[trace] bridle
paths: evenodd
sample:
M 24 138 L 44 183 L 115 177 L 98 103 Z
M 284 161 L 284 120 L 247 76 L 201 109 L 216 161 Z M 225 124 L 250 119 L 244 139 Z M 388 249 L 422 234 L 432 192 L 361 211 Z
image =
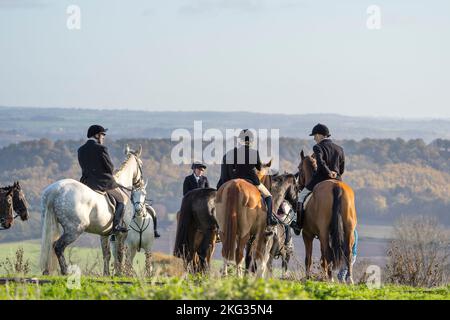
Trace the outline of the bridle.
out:
M 151 219 L 146 219 L 146 218 L 149 214 L 147 211 L 145 203 L 145 197 L 143 203 L 140 199 L 137 201 L 134 200 L 134 193 L 132 190 L 131 196 L 131 200 L 133 207 L 134 214 L 133 215 L 131 223 L 129 225 L 129 230 L 131 229 L 132 230 L 138 233 L 139 233 L 139 243 L 138 250 L 140 250 L 142 245 L 142 237 L 143 233 L 147 230 L 150 224 Z M 141 212 L 144 211 L 144 214 L 140 216 L 142 218 L 142 222 L 140 226 L 136 219 L 136 207 L 140 208 Z M 136 227 L 136 228 L 132 226 L 133 221 Z M 144 188 L 141 185 L 140 188 Z
M 3 227 L 3 225 L 8 219 L 7 217 L 3 217 L 1 218 L 0 219 L 0 231 L 4 230 L 8 230 L 10 228 L 7 228 Z M 7 195 L 4 201 L 6 201 L 6 198 L 9 197 L 11 198 L 11 208 L 9 208 L 9 210 L 13 211 L 13 206 L 12 195 Z M 11 224 L 12 226 L 12 223 L 19 215 L 20 214 L 16 214 L 12 219 Z
M 133 153 L 131 151 L 131 153 L 135 158 L 138 168 L 140 179 L 137 181 L 136 182 L 137 174 L 133 177 L 133 188 L 138 188 L 143 182 L 143 170 L 142 165 L 139 158 Z M 132 194 L 133 190 L 132 188 L 129 188 L 117 183 L 118 187 L 128 196 L 131 201 L 131 196 L 129 196 L 125 191 L 131 192 L 129 193 Z

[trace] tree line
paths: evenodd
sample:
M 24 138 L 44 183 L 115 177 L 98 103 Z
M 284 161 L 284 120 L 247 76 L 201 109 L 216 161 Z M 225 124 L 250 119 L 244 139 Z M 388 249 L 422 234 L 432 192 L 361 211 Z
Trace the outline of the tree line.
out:
M 441 224 L 450 225 L 450 200 L 448 196 L 450 183 L 450 140 L 436 140 L 427 145 L 423 140 L 383 139 L 364 139 L 360 141 L 349 140 L 337 141 L 345 148 L 347 169 L 343 179 L 355 190 L 359 222 L 364 223 L 390 224 L 400 216 L 422 214 L 435 216 Z M 62 178 L 80 179 L 80 172 L 77 157 L 77 148 L 85 141 L 67 140 L 52 141 L 47 139 L 42 139 L 11 144 L 0 149 L 0 185 L 7 185 L 19 179 L 31 206 L 31 221 L 26 223 L 17 223 L 11 231 L 0 233 L 0 240 L 15 240 L 40 237 L 40 196 L 44 188 L 51 183 Z M 166 139 L 120 139 L 106 142 L 114 163 L 118 167 L 124 158 L 123 150 L 126 144 L 136 147 L 141 144 L 143 148 L 144 175 L 149 179 L 148 193 L 160 217 L 162 227 L 172 223 L 169 214 L 177 211 L 181 202 L 183 178 L 190 173 L 190 165 L 174 165 L 170 157 L 171 151 L 176 143 Z M 313 141 L 291 138 L 280 138 L 279 145 L 281 171 L 295 172 L 299 161 L 299 153 L 301 149 L 308 153 L 312 152 Z M 207 175 L 213 187 L 217 183 L 220 171 L 220 165 L 210 165 L 207 171 Z

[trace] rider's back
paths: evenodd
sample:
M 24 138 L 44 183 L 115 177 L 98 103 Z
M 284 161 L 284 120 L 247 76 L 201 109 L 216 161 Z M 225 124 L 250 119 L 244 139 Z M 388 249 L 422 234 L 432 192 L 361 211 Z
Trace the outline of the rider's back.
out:
M 113 189 L 117 187 L 114 177 L 113 178 L 114 167 L 110 158 L 106 147 L 92 140 L 88 140 L 85 144 L 78 149 L 78 160 L 82 170 L 82 176 L 81 181 L 94 190 L 104 191 Z
M 318 170 L 317 174 L 325 179 L 329 178 L 328 172 L 326 168 L 337 173 L 340 177 L 344 172 L 345 160 L 343 148 L 333 142 L 329 139 L 325 139 L 313 147 L 315 155 L 320 154 L 322 159 L 317 159 Z M 325 164 L 326 166 L 322 165 Z M 320 162 L 323 161 L 323 163 Z

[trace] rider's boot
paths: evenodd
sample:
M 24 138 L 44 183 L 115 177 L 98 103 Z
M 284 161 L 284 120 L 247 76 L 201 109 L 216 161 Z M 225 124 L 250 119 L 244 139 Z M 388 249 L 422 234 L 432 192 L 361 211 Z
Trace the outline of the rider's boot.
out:
M 267 225 L 269 226 L 273 226 L 277 224 L 277 221 L 273 215 L 272 210 L 272 198 L 273 197 L 269 196 L 265 198 L 264 199 L 266 204 L 267 210 Z
M 125 207 L 123 203 L 121 202 L 117 202 L 116 208 L 113 221 L 113 229 L 112 231 L 115 235 L 116 234 L 120 232 L 124 233 L 128 231 L 127 228 L 124 227 L 120 225 L 121 222 L 123 218 L 125 210 Z
M 160 238 L 160 235 L 157 230 L 157 219 L 156 215 L 153 215 L 152 218 L 153 218 L 154 226 L 154 237 L 156 238 Z
M 300 235 L 301 231 L 301 227 L 299 227 L 296 221 L 292 221 L 290 224 L 290 226 L 293 230 L 295 235 Z
M 158 231 L 157 230 L 157 221 L 156 212 L 151 208 L 149 204 L 146 204 L 147 213 L 148 212 L 149 212 L 153 220 L 154 226 L 154 237 L 156 238 L 160 238 L 160 235 Z

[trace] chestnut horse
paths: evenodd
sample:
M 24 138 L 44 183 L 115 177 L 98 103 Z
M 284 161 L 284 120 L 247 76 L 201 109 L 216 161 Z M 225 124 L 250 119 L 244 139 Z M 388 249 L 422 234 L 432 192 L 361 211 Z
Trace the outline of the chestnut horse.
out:
M 313 241 L 314 237 L 318 237 L 321 245 L 321 265 L 328 279 L 333 281 L 333 275 L 332 270 L 340 267 L 342 263 L 346 264 L 348 271 L 345 281 L 353 283 L 352 274 L 352 247 L 354 243 L 354 231 L 357 222 L 354 195 L 353 190 L 344 182 L 330 179 L 317 184 L 313 190 L 313 193 L 305 208 L 302 235 L 305 246 L 305 259 L 306 275 L 309 279 L 311 270 Z M 313 173 L 317 167 L 316 161 L 313 156 L 305 156 L 302 149 L 300 154 L 301 160 L 299 167 L 299 188 L 302 189 L 308 184 L 312 177 Z
M 244 248 L 251 237 L 255 236 L 255 241 L 252 247 L 252 259 L 255 263 L 257 267 L 257 277 L 265 276 L 267 261 L 269 256 L 267 253 L 272 244 L 273 238 L 273 232 L 269 232 L 266 228 L 267 212 L 260 193 L 258 189 L 252 184 L 243 179 L 233 179 L 223 184 L 216 193 L 216 217 L 219 227 L 220 238 L 222 241 L 222 256 L 224 260 L 223 271 L 223 275 L 227 275 L 228 262 L 235 260 L 237 272 L 237 276 L 242 276 L 243 272 L 242 264 L 244 260 Z M 261 171 L 258 172 L 258 179 L 263 182 L 271 179 L 266 179 L 271 164 L 271 160 L 268 164 L 263 165 Z

